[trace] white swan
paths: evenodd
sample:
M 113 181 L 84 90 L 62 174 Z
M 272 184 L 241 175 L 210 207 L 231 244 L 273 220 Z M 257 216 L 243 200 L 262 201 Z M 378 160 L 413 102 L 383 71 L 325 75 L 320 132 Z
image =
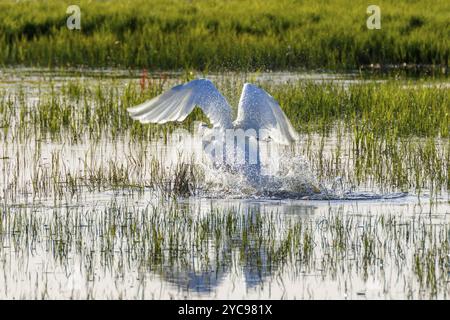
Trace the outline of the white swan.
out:
M 246 176 L 258 177 L 260 173 L 259 140 L 265 140 L 269 139 L 280 144 L 290 144 L 298 140 L 298 135 L 279 105 L 273 97 L 262 89 L 250 83 L 245 84 L 239 101 L 237 118 L 233 123 L 232 118 L 232 109 L 225 98 L 209 79 L 198 79 L 174 87 L 168 91 L 156 97 L 137 106 L 127 109 L 131 117 L 143 123 L 156 123 L 161 124 L 172 121 L 183 121 L 197 105 L 209 119 L 214 129 L 224 131 L 241 129 L 246 132 L 253 129 L 256 133 L 256 148 L 257 159 L 256 163 L 248 163 L 249 155 L 252 148 L 250 143 L 248 147 L 244 146 L 245 160 L 243 167 Z

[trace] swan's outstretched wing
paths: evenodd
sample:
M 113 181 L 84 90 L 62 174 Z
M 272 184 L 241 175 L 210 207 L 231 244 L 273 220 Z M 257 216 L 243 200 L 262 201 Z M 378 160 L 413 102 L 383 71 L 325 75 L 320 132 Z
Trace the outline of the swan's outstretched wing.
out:
M 232 127 L 231 116 L 231 109 L 227 101 L 216 88 L 212 82 L 206 79 L 196 79 L 185 84 L 176 86 L 164 93 L 135 107 L 127 109 L 133 119 L 138 120 L 143 123 L 156 123 L 160 124 L 172 121 L 183 121 L 196 106 L 200 107 L 211 122 L 213 126 L 226 129 Z
M 235 123 L 237 127 L 241 127 L 245 130 L 250 129 L 260 130 L 260 139 L 265 139 L 270 138 L 278 143 L 284 144 L 288 144 L 298 140 L 298 135 L 289 120 L 284 113 L 275 99 L 269 94 L 262 89 L 252 84 L 245 83 L 238 107 L 238 115 Z

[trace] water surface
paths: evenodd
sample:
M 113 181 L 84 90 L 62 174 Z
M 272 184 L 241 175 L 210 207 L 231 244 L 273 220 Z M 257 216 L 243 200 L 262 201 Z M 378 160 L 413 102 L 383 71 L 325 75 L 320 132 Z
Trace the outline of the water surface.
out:
M 10 129 L 0 141 L 0 298 L 122 298 L 167 299 L 171 298 L 274 299 L 361 299 L 446 298 L 449 291 L 450 202 L 447 191 L 438 192 L 426 186 L 422 189 L 397 187 L 368 174 L 360 174 L 357 160 L 352 154 L 353 138 L 337 129 L 328 134 L 302 133 L 300 143 L 287 150 L 276 150 L 275 154 L 285 153 L 283 157 L 268 156 L 265 160 L 266 174 L 274 176 L 277 182 L 256 188 L 248 187 L 239 175 L 225 174 L 199 162 L 188 164 L 195 169 L 189 188 L 195 188 L 195 195 L 174 196 L 173 188 L 182 171 L 179 167 L 192 159 L 187 149 L 162 138 L 146 141 L 135 141 L 125 134 L 115 137 L 105 134 L 94 140 L 84 131 L 76 142 L 66 137 L 41 136 L 30 130 L 23 132 L 18 126 L 20 114 L 17 110 Z M 0 87 L 4 94 L 16 98 L 14 107 L 20 110 L 23 101 L 31 113 L 45 95 L 55 90 L 59 98 L 64 99 L 62 88 L 71 82 L 122 90 L 127 86 L 139 84 L 140 71 L 95 70 L 55 71 L 31 69 L 2 69 Z M 340 82 L 344 85 L 362 80 L 351 74 L 314 74 L 268 73 L 264 74 L 209 75 L 215 81 L 245 81 L 284 83 L 290 81 Z M 321 190 L 316 195 L 302 194 L 301 186 L 312 184 Z M 165 74 L 167 87 L 181 80 L 182 74 Z M 441 140 L 440 150 L 445 154 L 447 143 Z M 281 164 L 286 167 L 284 173 L 274 170 Z

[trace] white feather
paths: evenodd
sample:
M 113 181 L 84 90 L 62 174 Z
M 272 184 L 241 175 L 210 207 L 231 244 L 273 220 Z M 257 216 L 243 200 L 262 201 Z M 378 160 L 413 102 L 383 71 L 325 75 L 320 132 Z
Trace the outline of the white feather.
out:
M 161 124 L 172 121 L 183 121 L 192 111 L 197 106 L 201 108 L 205 114 L 210 120 L 214 127 L 220 127 L 226 129 L 232 127 L 231 114 L 231 108 L 226 100 L 215 87 L 213 83 L 206 79 L 197 79 L 182 85 L 177 86 L 162 94 L 133 108 L 129 108 L 128 111 L 133 119 L 138 120 L 143 123 L 156 123 Z
M 252 84 L 245 83 L 238 107 L 238 116 L 234 123 L 235 127 L 241 128 L 244 130 L 252 129 L 259 130 L 260 135 L 260 139 L 272 138 L 275 142 L 282 144 L 289 144 L 299 139 L 295 130 L 275 99 L 264 90 Z
M 238 115 L 236 121 L 232 124 L 231 117 L 231 108 L 226 100 L 215 87 L 212 82 L 206 79 L 198 79 L 175 87 L 163 94 L 128 110 L 132 118 L 143 123 L 165 123 L 171 121 L 183 121 L 196 106 L 200 107 L 210 120 L 214 127 L 222 129 L 239 128 L 244 130 L 253 129 L 260 133 L 259 139 L 265 139 L 269 138 L 280 144 L 289 144 L 299 139 L 298 135 L 279 105 L 272 96 L 259 87 L 248 83 L 244 85 L 238 108 Z

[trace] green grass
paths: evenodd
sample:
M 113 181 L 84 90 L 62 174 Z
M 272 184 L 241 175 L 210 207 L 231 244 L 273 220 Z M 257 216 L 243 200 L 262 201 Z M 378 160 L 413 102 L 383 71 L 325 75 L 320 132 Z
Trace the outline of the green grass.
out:
M 366 25 L 366 9 L 370 2 L 358 0 L 316 1 L 273 0 L 191 1 L 178 0 L 128 1 L 78 1 L 81 11 L 81 31 L 69 31 L 66 26 L 66 8 L 73 3 L 69 1 L 12 1 L 5 0 L 0 2 L 0 64 L 7 65 L 19 64 L 45 66 L 86 66 L 96 67 L 113 66 L 170 70 L 193 68 L 199 70 L 244 70 L 313 68 L 352 69 L 371 64 L 420 64 L 448 66 L 450 54 L 450 25 L 448 15 L 450 4 L 445 0 L 438 0 L 431 3 L 422 1 L 378 1 L 381 11 L 381 30 L 367 30 Z
M 381 83 L 373 82 L 354 83 L 347 86 L 337 83 L 317 83 L 306 81 L 291 82 L 279 85 L 261 85 L 275 97 L 296 129 L 304 133 L 321 132 L 325 134 L 331 133 L 338 122 L 360 140 L 360 135 L 371 137 L 384 137 L 394 141 L 398 138 L 429 137 L 448 138 L 450 134 L 450 89 L 443 84 L 420 81 L 399 81 L 389 80 Z M 17 127 L 22 134 L 39 133 L 44 138 L 49 134 L 54 141 L 67 134 L 74 143 L 84 134 L 88 133 L 91 139 L 99 139 L 105 133 L 112 137 L 129 133 L 137 139 L 150 139 L 161 134 L 165 135 L 174 129 L 181 126 L 188 128 L 197 120 L 208 121 L 198 107 L 182 124 L 172 123 L 165 125 L 143 125 L 131 119 L 126 109 L 162 93 L 169 85 L 162 79 L 151 80 L 144 91 L 132 81 L 124 90 L 113 83 L 108 87 L 88 84 L 78 81 L 64 83 L 60 92 L 55 89 L 41 93 L 35 107 L 30 110 L 25 101 L 27 96 L 23 91 L 15 96 L 4 91 L 0 99 L 1 126 L 4 132 L 1 136 L 5 140 L 13 118 L 20 122 Z M 234 106 L 246 77 L 239 77 L 232 81 L 218 80 L 217 85 Z M 20 110 L 15 109 L 16 102 Z M 176 83 L 184 81 L 180 78 Z
M 334 83 L 328 84 L 305 82 L 307 83 L 292 83 L 268 89 L 280 103 L 289 118 L 297 129 L 305 131 L 312 130 L 326 130 L 331 128 L 337 120 L 342 120 L 347 128 L 356 132 L 369 132 L 375 136 L 406 137 L 416 136 L 423 137 L 449 137 L 450 121 L 450 89 L 438 86 L 426 87 L 423 82 L 407 82 L 395 80 L 391 80 L 383 83 L 369 82 L 361 84 L 351 84 L 346 88 Z
M 448 298 L 450 228 L 446 217 L 450 187 L 449 90 L 445 83 L 432 80 L 363 81 L 346 84 L 337 82 L 320 84 L 308 81 L 290 82 L 286 84 L 261 83 L 278 101 L 301 135 L 301 144 L 297 150 L 304 155 L 317 179 L 325 185 L 341 176 L 346 190 L 353 186 L 356 190 L 409 191 L 417 195 L 430 194 L 414 202 L 355 202 L 334 204 L 237 201 L 189 197 L 200 187 L 207 189 L 201 169 L 189 160 L 172 166 L 163 151 L 172 130 L 181 127 L 190 128 L 194 120 L 206 120 L 199 108 L 182 124 L 144 125 L 130 119 L 125 109 L 155 96 L 175 83 L 185 82 L 189 74 L 176 79 L 152 79 L 143 91 L 137 79 L 123 83 L 117 79 L 39 80 L 30 87 L 17 85 L 0 92 L 0 288 L 1 298 L 154 298 L 170 296 L 173 288 L 180 297 L 197 297 L 189 288 L 190 276 L 196 274 L 214 294 L 216 281 L 238 288 L 242 285 L 242 272 L 252 273 L 253 283 L 248 285 L 247 295 L 264 293 L 265 288 L 295 283 L 294 297 L 298 299 L 305 288 L 338 284 L 338 297 L 372 294 L 369 284 L 380 283 L 379 297 Z M 240 74 L 220 77 L 215 83 L 235 106 L 243 83 L 249 77 Z M 319 288 L 308 293 L 310 298 L 324 294 Z M 367 291 L 360 292 L 359 283 L 367 283 Z
M 361 82 L 344 86 L 338 83 L 317 84 L 306 80 L 278 85 L 262 84 L 279 102 L 296 129 L 302 134 L 301 151 L 313 168 L 314 173 L 320 182 L 331 185 L 336 177 L 344 177 L 346 187 L 375 187 L 386 192 L 395 190 L 410 191 L 421 194 L 424 189 L 436 196 L 450 189 L 450 159 L 449 128 L 450 98 L 449 89 L 436 82 L 410 81 Z M 173 84 L 157 79 L 151 81 L 144 91 L 134 82 L 118 86 L 114 79 L 106 85 L 74 81 L 63 83 L 61 89 L 42 90 L 35 104 L 31 107 L 26 103 L 28 95 L 25 91 L 4 94 L 0 99 L 0 140 L 6 148 L 11 142 L 34 145 L 34 155 L 23 164 L 34 169 L 30 183 L 33 195 L 52 194 L 59 200 L 65 195 L 78 196 L 85 190 L 96 191 L 110 188 L 114 189 L 151 187 L 164 195 L 187 195 L 195 193 L 196 187 L 202 184 L 202 172 L 187 159 L 185 165 L 166 168 L 157 154 L 146 154 L 150 143 L 165 144 L 175 128 L 191 128 L 194 121 L 206 119 L 199 108 L 182 123 L 171 123 L 164 125 L 143 125 L 129 117 L 126 109 L 158 94 Z M 42 155 L 41 149 L 48 143 L 73 146 L 84 145 L 87 140 L 91 148 L 83 150 L 80 156 L 84 163 L 81 170 L 67 168 L 58 152 L 52 154 L 52 168 L 41 168 L 38 160 Z M 115 145 L 133 144 L 134 151 L 121 161 L 113 158 L 98 162 L 91 159 L 97 149 L 107 143 Z M 235 102 L 242 84 L 247 79 L 237 78 L 217 80 L 217 85 L 230 101 Z M 18 146 L 16 150 L 3 152 L 0 156 L 5 163 L 16 163 L 17 169 L 22 166 L 23 151 Z M 11 190 L 20 190 L 23 182 L 13 170 L 7 176 Z M 325 145 L 332 146 L 330 150 L 325 149 Z M 182 78 L 174 82 L 184 82 Z
M 102 285 L 113 277 L 115 285 L 127 283 L 151 294 L 143 285 L 148 274 L 154 274 L 186 291 L 190 276 L 195 275 L 202 278 L 207 289 L 209 279 L 213 283 L 210 289 L 215 290 L 214 279 L 227 274 L 238 279 L 239 269 L 251 273 L 256 285 L 263 287 L 267 278 L 309 281 L 311 274 L 321 276 L 317 280 L 326 282 L 376 279 L 384 284 L 384 294 L 389 295 L 391 290 L 400 286 L 405 296 L 410 294 L 415 298 L 446 298 L 448 294 L 449 221 L 430 223 L 428 216 L 419 214 L 416 218 L 385 212 L 370 214 L 349 214 L 340 207 L 332 207 L 323 215 L 284 214 L 260 207 L 221 206 L 215 203 L 200 212 L 195 207 L 185 206 L 173 200 L 137 208 L 132 203 L 111 201 L 104 206 L 63 206 L 50 209 L 0 206 L 0 241 L 5 245 L 0 247 L 0 257 L 5 263 L 1 280 L 11 289 L 0 292 L 2 298 L 16 295 L 12 288 L 28 282 L 32 289 L 22 293 L 28 298 L 43 298 L 35 295 L 66 297 L 75 294 L 90 295 L 88 288 Z M 46 260 L 45 267 L 60 274 L 63 280 L 71 278 L 76 269 L 84 276 L 79 280 L 78 293 L 52 285 L 47 293 L 46 283 L 54 281 L 53 277 L 38 277 L 35 282 L 19 280 L 24 276 L 29 277 L 40 269 L 31 263 L 25 263 L 17 269 L 18 263 L 25 261 L 41 261 Z M 134 296 L 141 291 L 129 290 L 125 293 L 120 285 L 112 291 L 93 290 L 96 296 L 125 294 Z M 349 288 L 355 295 L 356 288 Z

